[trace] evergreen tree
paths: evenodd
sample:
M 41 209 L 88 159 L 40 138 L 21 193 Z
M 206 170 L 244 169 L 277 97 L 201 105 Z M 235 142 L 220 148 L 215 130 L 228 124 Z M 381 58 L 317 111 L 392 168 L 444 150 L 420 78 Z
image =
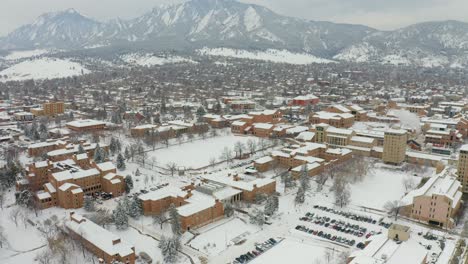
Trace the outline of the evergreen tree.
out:
M 265 206 L 264 211 L 265 214 L 270 216 L 274 214 L 274 212 L 278 210 L 278 198 L 276 195 L 272 195 L 267 198 Z
M 113 213 L 112 217 L 117 229 L 122 230 L 124 230 L 128 228 L 128 216 L 125 209 L 123 204 L 119 201 L 119 202 Z
M 126 167 L 125 160 L 121 153 L 119 153 L 117 157 L 117 162 L 116 166 L 118 170 L 125 170 Z
M 79 143 L 78 150 L 78 154 L 81 154 L 86 153 L 82 145 L 80 144 Z
M 224 206 L 224 212 L 225 216 L 230 217 L 234 214 L 234 208 L 232 204 L 230 203 L 226 203 Z
M 304 191 L 308 191 L 311 188 L 310 183 L 310 178 L 308 174 L 308 169 L 306 164 L 304 165 L 303 165 L 300 176 L 300 185 Z
M 132 177 L 129 175 L 128 174 L 125 178 L 125 190 L 128 194 L 132 190 L 134 186 Z
M 93 198 L 87 195 L 84 198 L 84 209 L 89 212 L 91 212 L 95 211 L 95 202 Z
M 262 210 L 257 210 L 251 215 L 250 220 L 250 221 L 253 225 L 254 224 L 261 226 L 265 223 L 265 219 L 264 212 L 260 211 Z
M 106 157 L 105 156 L 105 152 L 99 145 L 99 143 L 98 143 L 94 151 L 94 160 L 96 163 L 100 163 L 104 162 Z
M 143 212 L 141 200 L 137 197 L 135 196 L 132 200 L 128 212 L 131 217 L 137 219 L 141 216 Z
M 117 145 L 115 144 L 117 144 L 114 138 L 112 137 L 110 141 L 109 148 L 110 151 L 112 155 L 116 153 L 117 149 Z
M 170 209 L 169 207 L 169 212 L 171 227 L 172 230 L 174 235 L 179 236 L 182 234 L 182 229 L 180 220 L 180 216 L 174 204 L 171 204 Z
M 162 255 L 165 263 L 174 263 L 177 261 L 177 257 L 178 251 L 179 250 L 181 246 L 179 238 L 175 236 L 171 238 L 167 238 L 164 236 L 162 236 L 158 246 L 161 250 Z
M 129 147 L 126 147 L 124 153 L 124 155 L 127 160 L 131 158 L 131 154 L 128 148 Z
M 301 185 L 298 189 L 295 199 L 295 202 L 301 204 L 305 202 L 305 191 Z

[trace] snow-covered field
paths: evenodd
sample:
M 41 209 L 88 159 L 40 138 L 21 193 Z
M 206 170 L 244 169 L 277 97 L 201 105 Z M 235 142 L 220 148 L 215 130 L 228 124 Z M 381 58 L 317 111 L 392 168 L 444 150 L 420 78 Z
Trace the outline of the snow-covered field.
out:
M 326 259 L 325 255 L 327 248 L 322 245 L 314 244 L 316 243 L 306 242 L 307 243 L 295 241 L 291 239 L 285 239 L 271 249 L 267 251 L 263 254 L 253 260 L 250 264 L 277 263 L 287 263 L 302 264 L 319 263 L 323 263 L 319 261 Z
M 228 147 L 233 151 L 235 143 L 239 141 L 245 144 L 249 139 L 258 140 L 258 138 L 245 136 L 240 136 L 229 134 L 203 140 L 199 140 L 174 146 L 167 148 L 148 152 L 148 159 L 150 162 L 154 156 L 158 165 L 161 166 L 174 162 L 179 166 L 184 166 L 188 168 L 200 168 L 209 165 L 212 158 L 219 160 L 224 147 Z
M 317 57 L 313 55 L 305 53 L 293 53 L 289 51 L 285 50 L 281 50 L 269 49 L 265 51 L 259 51 L 255 52 L 253 51 L 241 50 L 226 48 L 204 48 L 197 51 L 201 55 L 205 55 L 226 57 L 230 57 L 243 59 L 247 59 L 267 61 L 278 63 L 284 63 L 302 65 L 310 64 L 315 63 L 333 63 L 334 61 L 329 60 Z
M 130 53 L 132 54 L 128 54 L 121 56 L 122 60 L 130 64 L 142 66 L 149 66 L 169 64 L 184 63 L 191 63 L 195 64 L 196 62 L 190 59 L 178 56 L 159 56 L 148 54 L 144 54 Z
M 67 59 L 45 58 L 37 58 L 39 59 L 27 60 L 14 65 L 0 72 L 0 81 L 18 81 L 32 79 L 48 79 L 70 77 L 90 73 L 90 71 L 85 68 L 80 64 Z M 1 78 L 6 74 L 7 78 Z
M 5 60 L 17 60 L 22 59 L 39 56 L 45 54 L 49 52 L 48 50 L 42 49 L 37 49 L 35 50 L 16 51 L 11 52 L 11 53 L 4 57 Z
M 419 183 L 421 179 L 420 177 L 413 176 L 406 172 L 394 169 L 390 169 L 383 167 L 374 167 L 363 180 L 362 182 L 358 182 L 350 185 L 351 197 L 351 202 L 352 204 L 375 209 L 383 210 L 383 206 L 387 202 L 401 199 L 404 195 L 406 190 L 402 180 L 410 177 L 414 182 Z M 424 176 L 430 176 L 430 173 Z M 372 197 L 372 199 L 368 198 Z
M 261 229 L 251 224 L 243 222 L 240 218 L 232 218 L 231 219 L 221 220 L 221 223 L 217 222 L 204 227 L 197 230 L 197 232 L 201 234 L 190 242 L 191 246 L 209 255 L 215 255 L 225 250 L 229 247 L 233 245 L 232 240 L 238 237 L 246 238 L 250 235 L 257 232 Z

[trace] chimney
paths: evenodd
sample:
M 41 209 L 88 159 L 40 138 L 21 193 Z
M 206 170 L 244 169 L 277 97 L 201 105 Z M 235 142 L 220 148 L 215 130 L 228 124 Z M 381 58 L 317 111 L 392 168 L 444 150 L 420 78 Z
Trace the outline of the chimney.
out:
M 115 245 L 120 243 L 121 241 L 121 239 L 119 238 L 112 240 L 112 244 Z

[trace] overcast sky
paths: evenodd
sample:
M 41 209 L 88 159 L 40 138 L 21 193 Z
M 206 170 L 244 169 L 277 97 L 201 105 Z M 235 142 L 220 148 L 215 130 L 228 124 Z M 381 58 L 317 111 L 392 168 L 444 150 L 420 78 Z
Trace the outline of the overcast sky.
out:
M 433 20 L 443 20 L 452 19 L 468 22 L 468 0 L 241 0 L 244 2 L 248 2 L 266 6 L 281 14 L 309 19 L 348 23 L 363 24 L 380 29 L 394 29 L 418 22 Z M 19 26 L 30 23 L 42 13 L 72 8 L 87 16 L 101 20 L 105 20 L 117 17 L 126 18 L 132 18 L 144 13 L 156 5 L 181 2 L 181 0 L 0 0 L 0 35 L 5 35 Z

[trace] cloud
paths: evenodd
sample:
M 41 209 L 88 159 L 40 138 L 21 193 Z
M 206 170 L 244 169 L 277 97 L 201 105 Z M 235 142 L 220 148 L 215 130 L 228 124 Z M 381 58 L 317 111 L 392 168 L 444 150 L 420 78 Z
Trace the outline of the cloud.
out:
M 466 14 L 468 7 L 468 0 L 241 0 L 241 1 L 265 6 L 280 14 L 312 20 L 317 20 L 347 23 L 363 24 L 380 29 L 393 29 L 424 21 L 453 19 L 468 22 Z M 2 0 L 0 11 L 0 35 L 4 35 L 20 26 L 31 22 L 42 13 L 61 10 L 69 8 L 74 8 L 84 15 L 102 20 L 119 17 L 124 18 L 130 18 L 138 16 L 161 4 L 168 4 L 181 2 L 185 0 Z

